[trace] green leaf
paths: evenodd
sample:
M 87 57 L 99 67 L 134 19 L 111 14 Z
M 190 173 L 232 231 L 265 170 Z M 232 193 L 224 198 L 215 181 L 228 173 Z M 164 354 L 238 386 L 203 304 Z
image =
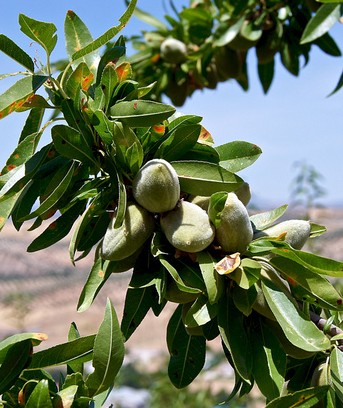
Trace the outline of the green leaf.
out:
M 45 83 L 48 78 L 47 76 L 37 75 L 31 75 L 23 78 L 19 80 L 9 88 L 2 94 L 0 96 L 0 119 L 17 110 L 21 108 L 24 103 L 29 101 L 36 91 Z
M 50 398 L 49 385 L 48 380 L 44 379 L 40 381 L 39 381 L 30 395 L 30 396 L 25 405 L 26 408 L 53 408 L 53 406 Z
M 86 164 L 96 165 L 98 168 L 98 164 L 95 160 L 93 153 L 89 144 L 82 133 L 79 132 L 75 129 L 65 125 L 55 125 L 51 131 L 53 140 L 57 151 L 62 155 L 69 158 L 78 160 Z
M 262 393 L 269 401 L 280 396 L 282 393 L 285 380 L 286 370 L 286 355 L 278 339 L 270 328 L 264 324 L 260 318 L 256 331 L 253 332 L 251 336 L 252 343 L 251 347 L 253 351 L 253 376 L 258 386 Z
M 341 56 L 342 54 L 338 46 L 332 37 L 327 33 L 315 40 L 315 44 L 323 51 L 329 55 L 337 57 Z
M 334 388 L 336 397 L 339 398 L 340 402 L 343 403 L 343 352 L 335 347 L 332 351 L 330 357 L 330 371 L 333 388 Z
M 282 397 L 277 398 L 273 400 L 266 405 L 266 408 L 282 408 L 299 407 L 306 408 L 315 407 L 317 403 L 323 399 L 329 388 L 329 386 L 316 386 L 316 387 L 304 389 Z
M 45 110 L 37 108 L 32 108 L 29 112 L 28 116 L 22 129 L 18 143 L 20 143 L 27 137 L 35 133 L 38 133 L 40 129 Z
M 148 287 L 138 288 L 128 288 L 125 299 L 124 310 L 121 326 L 122 333 L 127 341 L 140 324 L 151 307 L 153 299 L 156 293 L 153 285 Z
M 258 293 L 256 288 L 256 284 L 248 289 L 244 289 L 239 286 L 234 286 L 232 290 L 232 295 L 234 303 L 237 309 L 245 315 L 243 316 L 249 316 L 252 312 L 254 303 L 255 303 Z M 231 277 L 232 273 L 228 276 Z M 247 259 L 249 258 L 244 258 Z
M 134 12 L 134 16 L 136 17 L 145 23 L 153 26 L 159 30 L 166 31 L 168 31 L 168 27 L 164 24 L 157 18 L 153 16 L 153 15 L 142 10 L 138 8 L 135 8 Z
M 310 299 L 314 297 L 314 303 L 324 308 L 331 310 L 343 310 L 343 299 L 333 286 L 328 280 L 294 261 L 290 259 L 278 257 L 274 257 L 270 261 L 271 264 L 278 269 L 287 280 L 291 286 L 295 291 L 295 295 L 298 287 L 302 288 L 301 295 L 306 296 Z
M 261 155 L 262 151 L 257 145 L 250 143 L 242 141 L 234 141 L 216 147 L 217 152 L 219 153 L 220 161 L 219 165 L 227 170 L 234 173 L 239 171 L 253 164 L 258 158 Z
M 245 16 L 242 16 L 238 21 L 231 25 L 222 33 L 221 33 L 220 37 L 213 42 L 213 47 L 220 47 L 224 46 L 229 43 L 236 37 L 240 30 L 245 19 Z M 226 29 L 226 24 L 225 27 Z
M 39 21 L 28 17 L 23 14 L 19 14 L 19 22 L 21 31 L 34 41 L 40 44 L 46 51 L 48 56 L 49 56 L 55 47 L 57 40 L 57 35 L 55 34 L 57 30 L 56 26 L 52 23 L 48 23 Z
M 66 94 L 73 100 L 78 101 L 81 90 L 87 91 L 93 81 L 94 75 L 90 70 L 90 68 L 82 61 L 75 69 L 69 77 L 66 83 L 65 88 Z
M 100 290 L 111 274 L 111 270 L 109 269 L 110 263 L 109 261 L 104 261 L 101 257 L 97 258 L 92 267 L 89 275 L 80 295 L 77 307 L 78 312 L 83 312 L 87 310 L 91 305 L 95 299 Z
M 101 83 L 100 81 L 101 88 L 105 96 L 105 111 L 107 111 L 108 107 L 113 105 L 114 103 L 112 99 L 113 95 L 114 92 L 119 82 L 119 79 L 118 74 L 116 70 L 116 64 L 111 61 L 104 67 L 101 78 Z
M 125 11 L 123 15 L 119 18 L 120 24 L 109 29 L 102 35 L 95 40 L 90 43 L 74 53 L 72 56 L 72 60 L 74 61 L 91 53 L 92 53 L 101 47 L 109 42 L 114 36 L 118 34 L 123 27 L 127 24 L 133 13 L 137 4 L 137 0 L 131 0 L 126 11 Z
M 343 276 L 343 262 L 338 261 L 333 259 L 327 258 L 311 253 L 299 250 L 295 250 L 288 245 L 287 248 L 280 249 L 276 248 L 272 249 L 272 252 L 284 258 L 290 259 L 302 265 L 308 269 L 315 273 L 338 278 Z
M 97 395 L 114 386 L 114 381 L 123 363 L 125 351 L 123 338 L 122 335 L 115 310 L 109 298 L 107 301 L 105 315 L 97 334 L 94 343 L 93 358 L 92 363 L 95 370 L 88 377 L 86 381 L 91 396 Z
M 93 41 L 93 39 L 87 27 L 84 23 L 72 10 L 68 10 L 65 20 L 64 24 L 64 28 L 66 47 L 67 52 L 70 60 L 72 59 L 73 54 L 89 44 Z M 95 75 L 98 64 L 100 60 L 100 56 L 99 52 L 95 51 L 82 58 L 82 60 L 88 67 Z
M 130 101 L 124 101 L 116 103 L 110 110 L 110 115 L 112 119 L 118 120 L 131 127 L 149 127 L 158 124 L 169 117 L 175 112 L 175 108 L 169 105 L 157 102 L 146 100 L 134 100 Z
M 241 262 L 240 266 L 228 275 L 229 278 L 233 280 L 237 283 L 239 287 L 246 290 L 253 286 L 260 278 L 261 271 L 261 267 L 260 263 L 252 259 L 244 258 Z
M 4 358 L 0 367 L 0 395 L 9 390 L 10 387 L 14 384 L 24 368 L 26 367 L 29 361 L 32 350 L 32 344 L 31 339 L 26 339 L 15 343 L 9 347 Z
M 42 201 L 40 205 L 31 213 L 23 217 L 21 220 L 22 221 L 28 220 L 41 215 L 52 209 L 61 198 L 70 186 L 73 177 L 77 166 L 77 162 L 69 162 L 66 166 L 62 167 L 55 175 L 51 181 L 47 188 L 48 190 L 46 198 Z
M 34 63 L 30 56 L 23 50 L 13 41 L 9 38 L 3 34 L 0 34 L 0 50 L 6 54 L 11 58 L 26 68 L 33 73 L 34 71 Z
M 251 216 L 250 215 L 250 220 L 253 224 L 255 230 L 263 230 L 271 225 L 284 214 L 288 207 L 287 203 L 286 205 L 281 206 L 273 210 L 261 213 L 255 214 Z
M 175 131 L 171 132 L 168 137 L 165 141 L 161 143 L 155 154 L 154 158 L 162 158 L 168 161 L 178 160 L 194 147 L 197 142 L 201 129 L 201 125 L 196 124 L 176 128 Z
M 271 86 L 274 76 L 275 69 L 275 65 L 274 58 L 272 61 L 266 64 L 258 64 L 258 75 L 264 92 L 266 95 Z
M 58 406 L 65 407 L 71 407 L 75 399 L 77 391 L 78 391 L 78 385 L 71 385 L 71 386 L 64 388 L 55 394 L 54 398 L 53 399 L 53 404 Z
M 224 288 L 224 277 L 218 274 L 214 267 L 215 266 L 215 262 L 210 253 L 206 251 L 202 251 L 197 254 L 197 259 L 206 288 L 208 299 L 210 304 L 214 304 L 218 302 L 219 298 L 222 296 Z
M 33 356 L 30 364 L 29 369 L 44 368 L 64 364 L 71 362 L 82 362 L 91 361 L 93 354 L 93 350 L 95 334 L 87 336 L 81 337 L 66 343 L 62 343 L 47 349 L 36 352 Z
M 21 334 L 16 334 L 8 337 L 1 341 L 0 344 L 0 364 L 2 364 L 6 355 L 6 354 L 10 347 L 17 343 L 22 342 L 26 340 L 31 340 L 32 345 L 36 346 L 40 344 L 42 341 L 47 340 L 47 335 L 44 333 L 19 333 Z
M 205 363 L 206 345 L 206 339 L 202 336 L 190 336 L 186 331 L 182 321 L 182 305 L 179 305 L 169 322 L 167 328 L 168 346 L 170 353 L 170 359 L 168 367 L 168 374 L 171 381 L 175 387 L 179 389 L 187 386 L 195 379 L 202 369 Z
M 308 23 L 302 35 L 300 42 L 302 44 L 308 43 L 315 40 L 323 35 L 328 32 L 333 25 L 340 19 L 342 7 L 339 3 L 338 5 L 333 3 L 334 4 L 328 4 L 322 5 Z
M 212 223 L 216 228 L 220 225 L 221 219 L 221 213 L 225 205 L 226 200 L 228 195 L 227 192 L 218 192 L 211 195 L 207 212 Z
M 226 170 L 220 166 L 209 162 L 191 161 L 176 161 L 171 163 L 178 175 L 182 192 L 190 193 L 188 194 L 209 196 L 219 191 L 225 191 L 230 192 L 235 190 L 242 184 L 243 180 L 232 172 Z
M 299 310 L 286 294 L 273 282 L 270 279 L 262 278 L 262 290 L 269 306 L 289 341 L 297 347 L 307 351 L 314 352 L 323 351 L 330 347 L 330 341 L 323 332 L 319 330 L 313 322 L 305 318 Z
M 59 217 L 50 224 L 38 237 L 34 239 L 28 247 L 26 252 L 34 252 L 48 247 L 54 244 L 64 238 L 70 231 L 74 223 L 82 211 L 84 207 L 84 203 L 81 202 L 76 204 L 65 212 Z
M 207 297 L 204 295 L 200 295 L 191 306 L 188 311 L 185 317 L 184 322 L 185 326 L 191 328 L 200 326 L 204 325 L 212 320 L 217 314 L 218 304 L 210 304 Z
M 231 296 L 227 294 L 220 299 L 218 305 L 218 313 L 217 317 L 220 334 L 223 342 L 230 353 L 234 367 L 239 375 L 246 383 L 251 384 L 252 354 L 251 346 L 247 335 L 244 323 L 244 318 L 241 312 L 236 307 Z
M 337 92 L 343 85 L 343 71 L 342 73 L 335 88 L 334 89 L 328 96 L 331 96 Z

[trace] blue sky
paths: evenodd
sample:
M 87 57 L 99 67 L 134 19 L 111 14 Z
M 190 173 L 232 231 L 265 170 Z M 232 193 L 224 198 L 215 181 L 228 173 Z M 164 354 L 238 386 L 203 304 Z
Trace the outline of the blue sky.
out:
M 254 51 L 249 52 L 250 91 L 244 92 L 234 81 L 221 84 L 216 90 L 196 93 L 180 110 L 185 113 L 195 114 L 203 117 L 203 124 L 212 134 L 217 145 L 236 140 L 243 140 L 257 144 L 262 148 L 263 154 L 254 165 L 239 174 L 250 183 L 254 199 L 258 201 L 265 201 L 275 204 L 282 204 L 290 202 L 290 185 L 296 174 L 294 167 L 295 161 L 304 161 L 315 168 L 324 178 L 322 184 L 327 193 L 325 199 L 320 200 L 327 205 L 343 205 L 343 161 L 342 157 L 343 143 L 341 124 L 343 101 L 343 90 L 331 97 L 326 97 L 336 85 L 342 69 L 342 58 L 336 58 L 325 55 L 315 47 L 312 47 L 309 64 L 301 72 L 298 78 L 291 75 L 277 61 L 276 74 L 269 94 L 264 95 L 257 77 L 257 69 Z M 0 32 L 18 42 L 31 56 L 44 58 L 44 52 L 20 31 L 18 20 L 19 12 L 39 20 L 52 22 L 58 27 L 58 44 L 51 59 L 56 60 L 65 56 L 63 29 L 64 18 L 68 9 L 72 9 L 88 26 L 94 37 L 99 36 L 109 28 L 118 23 L 118 19 L 124 10 L 124 0 L 74 1 L 59 0 L 58 2 L 11 0 L 11 7 L 2 8 Z M 13 114 L 0 121 L 0 167 L 5 164 L 7 157 L 15 147 L 25 116 L 21 114 Z M 162 18 L 164 14 L 162 1 L 137 0 L 139 7 L 149 11 Z M 3 54 L 0 54 L 0 73 L 16 72 L 20 67 Z M 133 18 L 122 33 L 129 35 L 148 27 Z M 334 26 L 333 34 L 341 49 L 343 49 L 342 26 Z M 2 80 L 0 84 L 1 94 L 9 85 L 9 80 Z M 188 3 L 184 0 L 174 0 L 176 6 Z

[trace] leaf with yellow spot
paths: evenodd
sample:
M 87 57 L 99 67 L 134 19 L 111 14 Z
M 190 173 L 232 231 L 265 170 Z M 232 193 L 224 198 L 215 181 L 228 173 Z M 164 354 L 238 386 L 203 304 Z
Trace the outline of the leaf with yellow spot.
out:
M 87 91 L 93 80 L 94 76 L 85 62 L 81 62 L 73 72 L 68 79 L 66 86 L 66 92 L 68 96 L 72 99 L 76 99 L 81 89 Z
M 202 126 L 201 129 L 200 136 L 199 134 L 198 142 L 210 145 L 212 145 L 214 144 L 214 140 L 211 134 L 206 128 Z
M 2 94 L 0 96 L 0 119 L 1 119 L 13 112 L 21 109 L 24 104 L 27 103 L 34 94 L 45 82 L 48 78 L 47 76 L 35 75 L 25 77 L 19 80 L 9 88 Z
M 132 71 L 131 64 L 127 62 L 122 62 L 117 68 L 116 66 L 116 71 L 120 82 L 122 82 L 124 81 L 132 78 Z

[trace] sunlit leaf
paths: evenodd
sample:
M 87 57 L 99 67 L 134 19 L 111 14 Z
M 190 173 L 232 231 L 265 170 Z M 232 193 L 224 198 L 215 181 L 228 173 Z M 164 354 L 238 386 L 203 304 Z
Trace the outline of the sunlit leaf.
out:
M 334 4 L 326 4 L 321 6 L 316 13 L 311 19 L 307 25 L 303 33 L 301 38 L 300 43 L 303 44 L 313 41 L 320 37 L 329 31 L 332 26 L 338 21 L 341 16 L 342 7 L 339 3 L 338 5 L 333 3 Z
M 253 164 L 258 158 L 262 154 L 262 150 L 258 146 L 254 144 L 242 141 L 236 141 L 232 142 L 229 142 L 225 144 L 217 146 L 216 149 L 219 154 L 220 160 L 220 165 L 227 170 L 234 173 L 239 171 Z
M 323 399 L 328 390 L 329 386 L 318 386 L 312 388 L 304 389 L 282 397 L 277 398 L 273 400 L 266 405 L 266 408 L 285 408 L 296 407 L 307 408 L 314 407 L 317 403 Z
M 94 343 L 93 357 L 92 364 L 95 370 L 87 377 L 86 384 L 91 396 L 100 394 L 114 385 L 114 381 L 123 362 L 125 352 L 123 339 L 115 310 L 110 300 L 108 298 L 106 306 L 105 315 L 97 334 Z
M 220 166 L 213 163 L 196 161 L 176 161 L 171 163 L 178 175 L 182 192 L 183 191 L 195 195 L 200 195 L 209 196 L 219 191 L 234 191 L 240 186 L 243 181 L 240 177 L 231 172 L 226 170 Z
M 44 379 L 40 381 L 39 381 L 30 395 L 29 399 L 28 400 L 25 405 L 26 408 L 53 408 L 53 406 L 50 398 L 49 385 L 48 380 Z
M 73 54 L 89 44 L 93 41 L 93 39 L 87 27 L 81 19 L 76 15 L 74 11 L 68 10 L 65 20 L 64 24 L 64 28 L 66 44 L 66 50 L 71 61 Z M 89 68 L 94 74 L 98 65 L 100 58 L 99 52 L 96 49 L 95 51 L 82 58 L 82 60 Z
M 49 56 L 55 47 L 57 40 L 56 30 L 57 30 L 56 26 L 52 23 L 42 22 L 28 17 L 23 14 L 19 14 L 19 22 L 21 31 L 34 41 L 40 44 L 46 51 Z
M 109 42 L 115 35 L 119 33 L 121 29 L 125 27 L 132 15 L 134 11 L 136 6 L 137 0 L 131 0 L 126 10 L 123 15 L 119 18 L 120 24 L 109 29 L 102 35 L 95 40 L 90 43 L 74 53 L 72 56 L 72 60 L 74 61 L 91 53 L 95 51 L 101 47 Z
M 34 94 L 45 82 L 48 78 L 47 76 L 37 75 L 31 76 L 31 75 L 23 78 L 19 80 L 9 88 L 2 94 L 0 96 L 0 119 L 17 110 L 21 108 L 24 103 L 28 101 Z
M 273 282 L 268 279 L 262 279 L 262 290 L 269 306 L 289 341 L 296 346 L 307 351 L 322 351 L 330 347 L 330 341 L 323 332 L 319 330 L 313 322 L 305 318 L 300 311 L 284 292 Z

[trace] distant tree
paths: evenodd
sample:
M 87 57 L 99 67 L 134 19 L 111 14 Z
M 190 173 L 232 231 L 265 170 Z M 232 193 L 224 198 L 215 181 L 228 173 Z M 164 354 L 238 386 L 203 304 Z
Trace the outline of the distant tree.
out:
M 318 2 L 314 0 L 288 1 L 253 0 L 248 1 L 202 0 L 189 0 L 189 6 L 179 10 L 170 2 L 174 16 L 166 15 L 164 23 L 147 12 L 137 9 L 135 13 L 140 19 L 151 25 L 154 29 L 144 31 L 141 36 L 133 36 L 132 43 L 137 52 L 130 58 L 134 68 L 135 78 L 142 84 L 157 82 L 150 96 L 160 101 L 162 96 L 166 94 L 177 107 L 183 105 L 186 99 L 195 92 L 206 88 L 215 89 L 219 83 L 231 80 L 236 81 L 246 92 L 249 88 L 248 65 L 247 57 L 251 52 L 256 54 L 258 75 L 264 92 L 267 93 L 272 83 L 276 67 L 275 61 L 278 56 L 284 68 L 293 75 L 298 76 L 302 68 L 309 64 L 311 47 L 317 47 L 329 56 L 340 57 L 341 51 L 329 31 L 334 24 L 340 20 L 342 13 L 342 5 L 338 2 Z M 342 86 L 343 80 L 342 76 L 333 92 L 337 91 Z

